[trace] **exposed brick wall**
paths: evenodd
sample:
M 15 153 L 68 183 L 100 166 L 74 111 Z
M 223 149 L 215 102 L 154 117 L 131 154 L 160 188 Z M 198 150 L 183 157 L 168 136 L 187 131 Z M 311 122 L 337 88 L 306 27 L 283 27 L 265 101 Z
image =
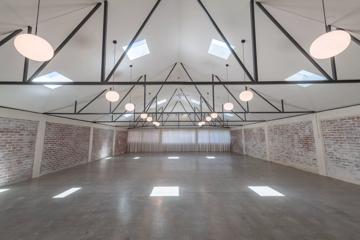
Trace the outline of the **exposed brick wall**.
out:
M 242 130 L 235 130 L 230 132 L 231 134 L 231 152 L 240 154 L 244 154 L 243 145 L 243 137 Z
M 244 129 L 245 143 L 245 154 L 253 157 L 262 159 L 266 159 L 266 149 L 265 132 L 265 128 L 261 127 L 250 128 Z
M 324 143 L 325 159 L 327 162 L 327 170 L 328 176 L 345 180 L 360 184 L 360 116 L 329 120 L 322 120 L 320 126 Z
M 268 142 L 269 160 L 282 164 L 298 168 L 309 172 L 318 173 L 318 164 L 316 154 L 316 148 L 312 121 L 302 121 L 287 124 L 277 125 L 269 125 L 267 129 L 268 131 Z
M 32 121 L 15 119 L 5 118 L 0 118 L 0 186 L 14 183 L 26 180 L 31 179 L 32 175 L 32 169 L 34 158 L 36 139 L 38 125 L 38 121 Z
M 93 131 L 93 141 L 91 159 L 92 161 L 107 157 L 112 156 L 113 142 L 113 137 L 114 131 L 110 129 L 94 128 Z
M 89 144 L 90 138 L 90 127 L 77 126 L 73 125 L 54 123 L 47 122 L 46 124 L 42 159 L 41 166 L 41 175 L 69 168 L 76 166 L 80 164 L 86 163 L 88 159 Z
M 127 139 L 128 135 L 127 131 L 121 131 L 117 130 L 116 132 L 115 143 L 115 156 L 117 156 L 126 153 L 127 149 Z

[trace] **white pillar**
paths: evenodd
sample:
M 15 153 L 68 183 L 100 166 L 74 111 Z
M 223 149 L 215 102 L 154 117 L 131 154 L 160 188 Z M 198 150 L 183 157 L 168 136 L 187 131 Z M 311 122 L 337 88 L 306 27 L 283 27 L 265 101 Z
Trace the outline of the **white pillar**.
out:
M 40 119 L 39 122 L 37 132 L 34 157 L 33 167 L 32 178 L 36 178 L 40 176 L 41 164 L 43 152 L 44 141 L 46 124 L 46 120 L 44 119 Z
M 317 114 L 313 114 L 313 118 L 312 120 L 313 126 L 313 130 L 315 142 L 316 154 L 318 164 L 319 174 L 325 176 L 327 176 L 327 166 L 325 156 L 324 147 L 324 143 L 322 135 L 321 136 L 320 121 L 318 120 L 318 116 Z
M 88 162 L 91 162 L 92 161 L 91 157 L 92 153 L 93 141 L 93 127 L 90 127 L 90 132 L 89 147 L 88 158 Z

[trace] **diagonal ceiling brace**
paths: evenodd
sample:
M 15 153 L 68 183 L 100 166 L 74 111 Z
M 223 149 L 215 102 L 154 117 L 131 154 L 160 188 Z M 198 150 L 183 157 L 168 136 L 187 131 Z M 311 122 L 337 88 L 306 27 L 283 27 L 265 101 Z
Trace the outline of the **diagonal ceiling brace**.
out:
M 262 11 L 275 25 L 295 46 L 313 65 L 314 67 L 318 69 L 318 71 L 322 73 L 324 77 L 325 77 L 329 80 L 333 80 L 333 78 L 316 62 L 301 46 L 290 34 L 276 19 L 272 16 L 260 2 L 256 2 L 257 5 Z
M 33 74 L 28 80 L 29 81 L 31 81 L 38 76 L 43 69 L 49 64 L 62 49 L 72 38 L 81 28 L 93 15 L 98 9 L 102 4 L 103 3 L 98 2 L 94 7 L 85 17 L 74 29 L 63 41 L 59 46 L 55 49 L 53 58 L 50 60 L 43 63 Z
M 130 42 L 125 50 L 122 54 L 109 74 L 106 78 L 105 80 L 106 82 L 110 80 L 112 76 L 115 72 L 125 57 L 127 53 L 131 48 L 134 43 L 151 17 L 154 12 L 158 6 L 160 4 L 161 0 L 157 0 L 157 1 L 151 10 L 142 24 Z
M 14 37 L 21 32 L 22 32 L 22 29 L 18 29 L 12 32 L 7 36 L 1 40 L 0 41 L 0 47 L 9 41 Z
M 255 81 L 254 79 L 244 64 L 236 53 L 235 51 L 221 30 L 204 5 L 201 0 L 198 0 L 198 2 L 206 14 L 217 31 L 223 40 L 226 44 L 228 48 L 237 61 L 244 71 L 247 76 L 251 81 Z
M 282 112 L 282 110 L 277 107 L 273 104 L 261 94 L 256 91 L 255 89 L 251 88 L 250 88 L 253 92 L 261 98 L 271 106 L 277 110 L 278 112 Z

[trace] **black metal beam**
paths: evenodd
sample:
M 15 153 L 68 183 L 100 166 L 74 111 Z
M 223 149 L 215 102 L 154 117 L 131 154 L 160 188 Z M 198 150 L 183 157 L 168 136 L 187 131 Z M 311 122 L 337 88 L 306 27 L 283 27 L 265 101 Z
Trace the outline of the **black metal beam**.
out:
M 238 100 L 233 94 L 227 87 L 224 83 L 223 86 L 229 94 L 236 102 L 244 111 L 245 113 L 246 111 L 246 110 Z M 222 81 L 216 74 L 215 76 L 219 82 L 223 82 Z
M 108 18 L 108 1 L 106 0 L 104 0 L 104 5 L 103 20 L 103 24 L 102 43 L 102 53 L 101 72 L 101 80 L 102 82 L 105 81 L 106 69 L 106 56 L 107 40 L 107 36 Z
M 23 77 L 22 81 L 25 82 L 27 81 L 28 73 L 29 63 L 29 59 L 25 57 L 23 71 Z M 32 30 L 32 28 L 33 27 L 29 26 L 27 28 L 27 33 L 30 34 L 31 34 Z
M 316 68 L 322 73 L 324 77 L 325 77 L 329 80 L 333 80 L 333 78 L 316 62 L 302 47 L 291 35 L 267 10 L 263 5 L 262 3 L 258 2 L 256 2 L 257 5 L 262 11 L 270 20 L 293 44 L 313 65 Z
M 212 24 L 215 28 L 223 40 L 226 44 L 228 48 L 237 61 L 244 71 L 245 73 L 251 81 L 255 81 L 253 77 L 247 69 L 246 67 L 237 54 L 225 36 L 222 32 L 213 18 L 204 5 L 201 0 L 198 0 L 198 2 L 210 20 Z
M 279 112 L 283 112 L 281 110 L 272 103 L 266 98 L 261 94 L 254 89 L 252 88 L 250 88 L 254 93 L 266 102 L 275 109 Z
M 43 63 L 32 75 L 27 81 L 30 82 L 39 75 L 44 68 L 49 64 L 62 49 L 62 48 L 66 46 L 66 45 L 72 38 L 81 28 L 93 15 L 98 9 L 101 5 L 101 4 L 99 1 L 85 17 L 73 30 L 61 43 L 56 49 L 55 49 L 53 58 L 50 60 Z
M 254 80 L 257 81 L 258 81 L 258 72 L 257 53 L 257 49 L 256 30 L 255 11 L 255 0 L 251 0 L 250 3 L 250 13 L 251 27 L 252 45 L 253 66 L 253 70 Z
M 22 29 L 18 29 L 16 30 L 15 30 L 8 35 L 4 38 L 1 40 L 0 41 L 0 47 L 9 41 L 18 34 L 23 31 Z
M 330 59 L 332 74 L 333 79 L 336 80 L 337 80 L 337 73 L 336 64 L 335 57 L 331 57 Z M 326 32 L 330 32 L 331 30 L 331 25 L 327 25 L 326 28 Z
M 76 113 L 78 114 L 80 113 L 84 110 L 91 104 L 101 96 L 108 90 L 106 89 L 102 91 L 96 96 L 91 100 L 83 107 Z
M 115 112 L 126 98 L 136 86 L 136 84 L 134 84 L 123 97 L 115 107 L 112 111 L 112 113 L 116 113 Z M 140 76 L 135 83 L 140 83 L 140 80 L 145 76 Z
M 229 81 L 215 82 L 214 85 L 236 85 L 240 86 L 257 85 L 287 85 L 310 84 L 314 84 L 323 85 L 330 84 L 334 85 L 339 84 L 360 84 L 360 79 L 339 79 L 338 81 L 318 80 L 294 81 L 283 81 L 285 80 L 277 81 L 265 81 L 253 82 L 233 81 Z M 40 86 L 45 85 L 52 85 L 75 86 L 110 86 L 114 85 L 118 86 L 143 85 L 143 83 L 138 83 L 129 81 L 117 82 L 33 82 L 11 81 L 0 81 L 0 85 L 21 85 L 25 86 L 34 85 Z M 166 86 L 174 86 L 185 85 L 189 86 L 206 85 L 210 86 L 213 84 L 212 81 L 172 81 L 168 82 L 160 81 L 148 81 L 146 85 L 151 86 L 159 85 Z
M 158 6 L 160 4 L 161 0 L 157 0 L 157 1 L 151 10 L 142 24 L 130 42 L 125 50 L 122 54 L 109 74 L 105 80 L 107 83 L 111 78 L 112 76 L 115 72 L 125 57 L 127 53 L 131 48 L 134 43 L 151 17 L 154 12 Z

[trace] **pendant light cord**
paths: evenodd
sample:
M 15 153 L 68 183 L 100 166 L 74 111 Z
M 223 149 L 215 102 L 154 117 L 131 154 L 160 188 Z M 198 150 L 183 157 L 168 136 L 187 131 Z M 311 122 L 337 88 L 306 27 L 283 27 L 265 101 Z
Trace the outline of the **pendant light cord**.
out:
M 134 65 L 130 65 L 130 83 L 132 80 L 133 68 L 132 70 L 133 66 Z M 130 104 L 131 102 L 131 95 L 132 95 L 130 91 Z
M 245 66 L 245 42 L 246 42 L 243 38 L 242 43 L 242 55 L 243 63 Z M 246 78 L 245 71 L 243 71 L 243 80 L 245 83 Z M 246 91 L 247 90 L 247 86 L 245 86 Z
M 325 4 L 325 0 L 322 0 L 322 4 L 323 14 L 324 20 L 325 28 L 326 32 L 328 29 L 327 24 L 326 13 Z
M 39 16 L 40 8 L 40 0 L 38 0 L 37 11 L 36 20 L 35 31 L 35 35 L 37 35 L 38 29 Z
M 114 44 L 114 48 L 113 61 L 114 67 L 116 63 L 116 46 L 117 42 L 115 39 L 113 42 Z M 112 82 L 114 83 L 115 81 L 115 74 L 113 74 L 112 78 Z M 115 90 L 115 85 L 113 84 L 112 87 L 113 90 Z
M 227 83 L 229 79 L 229 75 L 228 70 L 229 64 L 226 64 L 226 79 Z M 230 100 L 229 95 L 230 95 L 228 92 L 228 102 L 230 102 Z

